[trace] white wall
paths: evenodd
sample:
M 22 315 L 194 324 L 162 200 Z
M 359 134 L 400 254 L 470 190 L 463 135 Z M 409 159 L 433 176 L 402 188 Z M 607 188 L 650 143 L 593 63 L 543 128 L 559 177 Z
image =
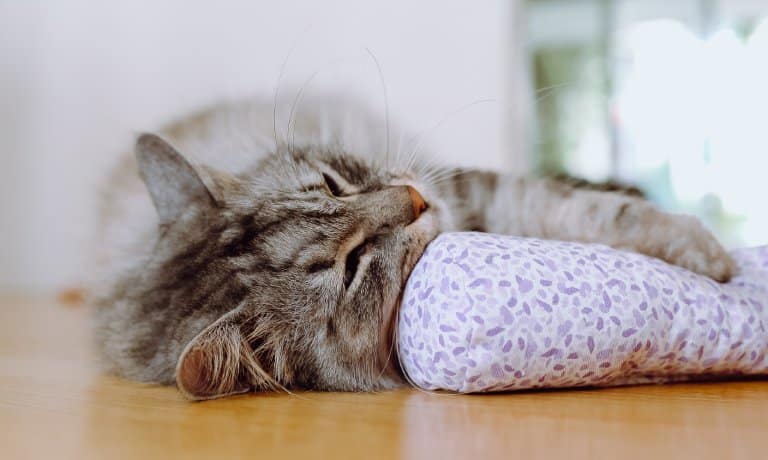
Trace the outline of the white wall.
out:
M 0 290 L 49 290 L 76 282 L 85 263 L 84 249 L 93 221 L 95 203 L 94 188 L 112 158 L 128 147 L 135 132 L 152 128 L 176 114 L 222 97 L 273 91 L 281 66 L 294 43 L 295 48 L 287 63 L 282 88 L 297 88 L 316 71 L 321 70 L 312 87 L 352 89 L 377 107 L 383 107 L 377 71 L 364 49 L 372 50 L 383 67 L 393 115 L 412 130 L 424 130 L 464 105 L 483 98 L 496 98 L 498 102 L 479 104 L 451 117 L 428 135 L 429 144 L 451 161 L 489 167 L 519 167 L 524 144 L 521 106 L 506 103 L 511 96 L 521 94 L 521 86 L 506 86 L 514 75 L 508 67 L 521 59 L 511 32 L 513 2 L 501 0 L 479 2 L 390 0 L 381 2 L 296 0 L 276 2 L 224 1 L 40 1 L 0 0 Z M 513 143 L 518 156 L 508 154 Z

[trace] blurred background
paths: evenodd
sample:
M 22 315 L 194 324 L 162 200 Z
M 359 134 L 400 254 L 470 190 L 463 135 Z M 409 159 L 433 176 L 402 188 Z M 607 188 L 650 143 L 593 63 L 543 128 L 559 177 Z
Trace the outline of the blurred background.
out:
M 150 130 L 181 114 L 217 100 L 257 94 L 271 96 L 277 87 L 290 93 L 305 85 L 311 90 L 351 92 L 375 110 L 385 111 L 384 97 L 378 71 L 367 50 L 377 58 L 383 72 L 391 115 L 412 132 L 423 133 L 426 146 L 450 163 L 519 172 L 566 172 L 594 180 L 619 179 L 643 186 L 662 207 L 697 214 L 731 246 L 768 244 L 768 216 L 762 203 L 768 196 L 768 182 L 761 177 L 768 162 L 768 128 L 763 115 L 768 99 L 768 0 L 488 0 L 481 2 L 426 0 L 417 1 L 287 0 L 279 2 L 224 0 L 215 2 L 171 1 L 0 0 L 0 292 L 51 292 L 78 283 L 87 267 L 87 247 L 95 224 L 96 192 L 108 167 L 129 148 L 137 131 Z

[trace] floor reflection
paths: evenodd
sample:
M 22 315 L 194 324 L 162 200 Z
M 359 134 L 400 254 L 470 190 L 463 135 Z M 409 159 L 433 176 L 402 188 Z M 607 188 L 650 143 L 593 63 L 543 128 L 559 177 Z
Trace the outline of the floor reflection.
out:
M 435 395 L 416 393 L 410 395 L 404 412 L 402 458 L 470 458 L 486 451 L 505 458 L 604 458 L 608 452 L 620 458 L 658 458 L 684 450 L 686 458 L 710 458 L 714 452 L 708 440 L 718 440 L 717 452 L 733 454 L 727 458 L 735 458 L 744 451 L 745 440 L 759 443 L 768 417 L 753 410 L 755 396 L 764 403 L 768 400 L 763 384 L 755 382 L 729 383 L 727 405 L 719 396 L 721 384 L 675 385 L 574 391 L 513 393 L 498 395 Z M 740 437 L 728 436 L 738 429 Z

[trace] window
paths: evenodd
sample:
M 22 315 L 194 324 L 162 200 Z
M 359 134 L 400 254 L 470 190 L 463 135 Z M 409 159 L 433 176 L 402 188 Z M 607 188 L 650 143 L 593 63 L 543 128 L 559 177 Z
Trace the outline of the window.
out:
M 536 136 L 534 164 L 543 172 L 565 172 L 594 180 L 614 178 L 639 185 L 667 210 L 696 214 L 731 246 L 764 244 L 768 236 L 768 211 L 754 206 L 756 196 L 768 198 L 768 119 L 765 115 L 768 104 L 768 1 L 682 0 L 671 2 L 657 0 L 527 1 L 530 67 L 535 90 Z

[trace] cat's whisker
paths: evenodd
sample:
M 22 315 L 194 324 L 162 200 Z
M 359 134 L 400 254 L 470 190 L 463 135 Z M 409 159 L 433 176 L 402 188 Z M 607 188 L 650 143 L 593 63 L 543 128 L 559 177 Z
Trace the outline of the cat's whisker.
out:
M 404 129 L 401 128 L 398 137 L 398 144 L 397 149 L 392 167 L 394 168 L 398 168 L 400 159 Z
M 566 82 L 564 83 L 556 84 L 537 89 L 534 93 L 534 94 L 538 94 L 542 92 L 548 91 L 570 85 L 576 83 L 574 82 Z
M 433 154 L 431 154 L 426 156 L 422 156 L 419 158 L 422 164 L 421 167 L 423 172 L 427 172 L 440 169 L 446 167 L 443 165 L 441 165 L 442 160 Z
M 443 175 L 435 177 L 432 177 L 425 179 L 425 182 L 431 186 L 435 186 L 439 185 L 444 182 L 457 176 L 457 174 L 449 174 L 451 175 L 446 174 L 448 175 Z
M 295 121 L 294 117 L 296 113 L 296 110 L 305 90 L 306 90 L 316 76 L 320 74 L 323 69 L 322 68 L 315 71 L 302 85 L 298 91 L 291 106 L 289 114 L 287 132 L 287 140 L 290 139 L 289 150 L 292 151 L 295 146 Z
M 443 176 L 432 179 L 432 185 L 438 185 L 449 180 L 455 179 L 456 177 L 460 176 L 461 172 L 457 171 L 457 172 L 451 174 L 447 174 Z
M 408 158 L 409 158 L 405 169 L 410 171 L 412 167 L 413 168 L 417 158 L 416 153 L 417 155 L 417 149 L 415 148 L 411 150 L 411 151 Z
M 412 163 L 417 160 L 416 159 L 423 139 L 422 135 L 419 135 L 413 148 L 410 155 L 411 159 L 411 163 Z M 409 165 L 409 169 L 413 166 L 411 165 L 413 164 Z M 423 131 L 422 134 L 424 133 Z
M 435 124 L 432 126 L 424 130 L 415 137 L 416 143 L 410 156 L 415 157 L 418 153 L 425 135 L 438 128 L 451 118 L 472 107 L 483 103 L 494 102 L 498 102 L 496 98 L 483 98 L 464 105 L 453 111 L 448 114 Z
M 434 161 L 427 166 L 429 167 L 424 168 L 424 175 L 432 175 L 439 174 L 456 170 L 456 168 L 451 166 L 442 165 Z
M 408 140 L 406 138 L 404 143 L 403 140 L 405 137 L 403 131 L 401 131 L 401 138 L 397 156 L 395 167 L 401 170 L 405 171 L 406 159 L 405 154 L 407 150 L 407 144 Z
M 544 93 L 538 97 L 533 101 L 534 106 L 540 103 L 547 98 L 557 93 L 557 91 L 566 86 L 574 85 L 577 82 L 567 82 L 559 84 L 552 85 L 536 90 L 534 94 Z
M 412 137 L 407 138 L 405 142 L 402 146 L 403 148 L 400 157 L 400 165 L 404 170 L 408 170 L 409 165 L 410 165 L 413 158 L 409 153 L 413 150 L 409 148 L 415 136 L 410 136 Z
M 433 161 L 433 159 L 428 157 L 423 156 L 419 157 L 418 144 L 412 148 L 410 153 L 408 156 L 408 163 L 407 170 L 411 171 L 412 170 L 417 171 L 422 171 L 426 165 Z
M 423 165 L 416 169 L 417 177 L 424 181 L 429 182 L 431 176 L 435 174 L 438 171 L 432 166 Z
M 289 113 L 288 124 L 288 132 L 286 136 L 286 142 L 291 141 L 289 145 L 289 151 L 292 151 L 295 147 L 295 141 L 296 119 L 298 106 L 302 99 L 304 93 L 309 87 L 316 77 L 328 68 L 336 65 L 348 59 L 345 58 L 338 58 L 325 63 L 325 64 L 310 75 L 310 77 L 305 80 L 295 96 Z
M 431 176 L 439 173 L 449 168 L 439 165 L 440 159 L 433 155 L 431 155 L 423 160 L 417 171 L 418 176 L 422 178 L 422 180 L 428 180 Z
M 384 101 L 385 121 L 385 125 L 386 165 L 387 170 L 389 167 L 390 143 L 390 125 L 389 102 L 386 84 L 381 66 L 378 60 L 374 54 L 369 48 L 364 48 L 373 61 L 377 69 L 380 82 L 382 89 Z
M 277 150 L 280 144 L 277 128 L 277 107 L 280 88 L 287 64 L 302 37 L 310 29 L 307 27 L 300 36 L 295 39 L 281 65 L 273 96 L 272 118 L 273 126 L 273 132 L 275 144 Z M 287 144 L 287 135 L 285 141 Z
M 436 185 L 440 183 L 460 175 L 460 171 L 442 171 L 426 176 L 423 180 L 431 185 Z
M 413 159 L 409 154 L 410 150 L 409 146 L 411 141 L 413 140 L 413 137 L 407 138 L 403 135 L 404 140 L 406 142 L 402 143 L 402 148 L 398 155 L 398 166 L 400 170 L 404 172 L 409 170 L 409 166 Z
M 442 175 L 431 177 L 429 180 L 429 184 L 432 186 L 439 186 L 444 183 L 448 181 L 453 181 L 457 183 L 461 180 L 461 171 L 456 171 L 454 172 L 446 173 Z

